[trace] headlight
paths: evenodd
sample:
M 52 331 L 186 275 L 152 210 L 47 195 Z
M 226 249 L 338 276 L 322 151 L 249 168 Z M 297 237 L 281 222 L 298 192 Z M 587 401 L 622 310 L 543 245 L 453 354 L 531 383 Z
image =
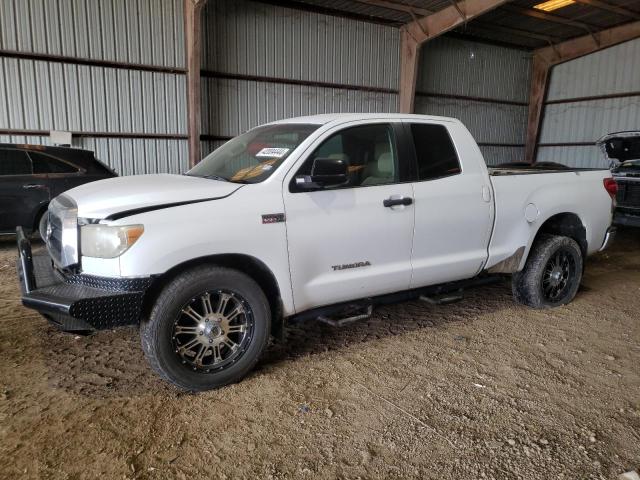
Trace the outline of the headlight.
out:
M 96 224 L 91 225 L 85 225 L 81 227 L 81 247 L 82 255 L 90 257 L 107 258 L 114 258 L 120 256 L 134 244 L 143 233 L 144 229 L 143 225 L 111 226 Z

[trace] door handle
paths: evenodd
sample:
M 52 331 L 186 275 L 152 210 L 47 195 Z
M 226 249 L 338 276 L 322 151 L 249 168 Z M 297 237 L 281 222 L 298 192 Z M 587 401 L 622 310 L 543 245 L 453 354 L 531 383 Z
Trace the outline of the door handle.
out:
M 413 199 L 410 197 L 401 197 L 395 198 L 391 197 L 384 200 L 383 199 L 383 203 L 384 207 L 390 207 L 402 205 L 405 206 L 411 205 L 413 203 Z
M 35 189 L 46 188 L 46 186 L 41 184 L 26 184 L 21 188 L 26 189 Z

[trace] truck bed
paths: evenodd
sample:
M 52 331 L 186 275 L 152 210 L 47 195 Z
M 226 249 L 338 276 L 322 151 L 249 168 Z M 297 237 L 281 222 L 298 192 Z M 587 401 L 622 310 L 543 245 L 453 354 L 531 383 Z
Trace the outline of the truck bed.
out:
M 570 212 L 578 216 L 585 226 L 589 253 L 593 253 L 601 247 L 607 229 L 611 223 L 611 199 L 603 184 L 604 179 L 612 175 L 607 169 L 582 168 L 563 168 L 519 167 L 489 167 L 489 173 L 495 201 L 495 214 L 494 229 L 490 243 L 488 268 L 510 257 L 520 248 L 525 247 L 525 259 L 537 231 L 543 222 L 555 215 L 565 212 Z M 555 174 L 543 176 L 539 174 Z

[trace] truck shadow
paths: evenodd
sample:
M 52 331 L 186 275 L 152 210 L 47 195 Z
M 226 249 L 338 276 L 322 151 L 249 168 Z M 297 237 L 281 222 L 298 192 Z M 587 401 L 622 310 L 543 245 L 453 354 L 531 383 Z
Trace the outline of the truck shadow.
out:
M 314 320 L 287 326 L 285 341 L 272 344 L 259 364 L 265 366 L 305 356 L 343 349 L 355 344 L 383 339 L 387 337 L 401 335 L 428 328 L 437 329 L 451 323 L 470 323 L 480 316 L 514 306 L 511 294 L 510 281 L 506 280 L 489 286 L 479 287 L 466 291 L 463 299 L 455 303 L 444 305 L 435 305 L 417 300 L 382 306 L 375 308 L 370 318 L 362 320 L 340 327 L 333 327 Z
M 150 369 L 142 352 L 137 327 L 127 327 L 98 332 L 88 336 L 82 336 L 60 332 L 34 315 L 33 322 L 38 324 L 36 349 L 42 357 L 46 366 L 46 380 L 49 387 L 87 398 L 129 398 L 153 395 L 183 395 L 183 393 L 164 382 Z M 272 342 L 254 370 L 243 382 L 248 382 L 264 373 L 260 370 L 287 363 L 298 358 L 320 354 L 331 351 L 338 352 L 351 346 L 425 329 L 437 329 L 456 322 L 472 323 L 480 316 L 494 313 L 513 304 L 509 282 L 505 282 L 469 290 L 463 300 L 453 304 L 437 306 L 420 301 L 414 301 L 382 306 L 374 310 L 371 317 L 340 328 L 331 327 L 316 321 L 310 321 L 287 327 L 285 342 Z
M 36 338 L 32 347 L 43 360 L 48 386 L 85 397 L 96 398 L 114 397 L 127 398 L 152 395 L 181 395 L 178 391 L 164 382 L 150 369 L 142 352 L 137 327 L 129 327 L 100 332 L 84 337 L 59 332 L 34 314 L 28 316 L 25 309 L 25 320 L 21 320 Z M 244 382 L 250 382 L 266 370 L 302 357 L 340 351 L 361 343 L 373 342 L 426 329 L 443 329 L 442 334 L 446 335 L 445 326 L 454 323 L 471 324 L 481 317 L 505 310 L 514 310 L 509 314 L 518 315 L 517 310 L 527 308 L 518 305 L 513 301 L 509 279 L 499 283 L 468 289 L 462 301 L 447 305 L 433 305 L 418 300 L 377 307 L 370 318 L 337 328 L 315 321 L 291 325 L 287 328 L 285 342 L 272 342 L 254 371 Z M 614 280 L 626 281 L 624 277 L 634 275 L 638 268 L 638 257 L 635 253 L 640 246 L 640 230 L 622 231 L 610 249 L 589 259 L 583 285 L 578 294 L 577 301 L 583 296 L 599 295 L 602 288 Z

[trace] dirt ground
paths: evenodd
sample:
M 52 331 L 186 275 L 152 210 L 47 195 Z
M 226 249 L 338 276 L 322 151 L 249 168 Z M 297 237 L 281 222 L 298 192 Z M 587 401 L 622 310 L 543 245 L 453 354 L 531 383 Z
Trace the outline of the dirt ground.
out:
M 241 383 L 197 396 L 178 392 L 160 381 L 145 364 L 136 328 L 125 328 L 82 337 L 57 331 L 34 312 L 21 306 L 14 266 L 16 252 L 10 239 L 0 244 L 0 478 L 150 478 L 287 478 L 556 479 L 611 478 L 640 466 L 640 231 L 622 231 L 612 249 L 589 259 L 582 288 L 572 305 L 548 311 L 535 311 L 513 303 L 508 282 L 468 291 L 464 300 L 449 306 L 432 306 L 418 301 L 378 308 L 371 319 L 338 329 L 311 322 L 289 329 L 287 344 L 273 344 L 255 372 Z

